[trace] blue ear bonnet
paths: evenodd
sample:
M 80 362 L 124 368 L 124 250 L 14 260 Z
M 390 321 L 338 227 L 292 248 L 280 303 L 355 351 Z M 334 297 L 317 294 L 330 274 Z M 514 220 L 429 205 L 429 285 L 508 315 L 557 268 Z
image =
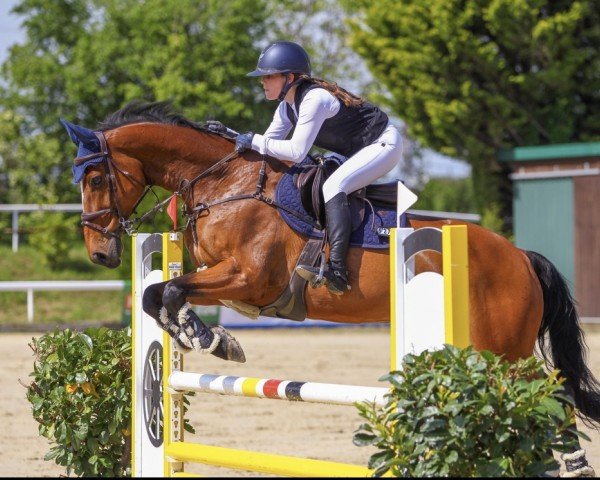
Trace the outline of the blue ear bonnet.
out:
M 100 143 L 92 130 L 73 124 L 63 119 L 60 119 L 61 124 L 65 127 L 72 141 L 78 146 L 77 157 L 82 157 L 93 153 L 97 153 L 101 151 Z M 73 165 L 72 169 L 73 173 L 73 183 L 78 184 L 82 179 L 87 168 L 102 162 L 106 157 L 96 157 L 98 158 L 93 158 L 77 166 Z

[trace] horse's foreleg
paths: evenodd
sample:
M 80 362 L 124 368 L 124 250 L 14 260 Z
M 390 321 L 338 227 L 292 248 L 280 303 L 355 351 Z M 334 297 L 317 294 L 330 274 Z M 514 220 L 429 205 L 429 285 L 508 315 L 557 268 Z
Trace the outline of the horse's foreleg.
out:
M 214 350 L 213 342 L 215 342 L 215 336 L 201 321 L 197 324 L 195 333 L 196 341 L 192 341 L 193 335 L 191 338 L 178 321 L 178 309 L 175 309 L 175 314 L 169 312 L 163 303 L 163 296 L 166 288 L 169 282 L 164 282 L 151 285 L 146 287 L 143 298 L 143 310 L 149 315 L 154 318 L 160 328 L 164 330 L 173 338 L 179 349 L 185 352 L 192 351 L 196 347 L 199 351 L 210 352 Z
M 210 353 L 220 358 L 241 362 L 246 360 L 242 349 L 238 342 L 221 326 L 210 328 L 204 324 L 191 308 L 186 298 L 192 294 L 197 296 L 204 286 L 217 284 L 224 285 L 235 285 L 235 263 L 231 261 L 226 261 L 204 271 L 191 273 L 174 279 L 164 283 L 152 285 L 145 290 L 143 301 L 144 310 L 155 319 L 159 325 L 173 337 L 180 349 L 188 352 L 194 350 L 204 353 Z

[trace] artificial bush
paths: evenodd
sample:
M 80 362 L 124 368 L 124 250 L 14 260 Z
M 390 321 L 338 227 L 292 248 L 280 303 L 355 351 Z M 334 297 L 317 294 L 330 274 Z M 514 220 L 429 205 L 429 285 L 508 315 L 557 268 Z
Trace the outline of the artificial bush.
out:
M 86 330 L 82 333 L 67 329 L 48 333 L 37 339 L 33 338 L 31 346 L 36 356 L 32 374 L 33 380 L 27 389 L 27 398 L 32 405 L 33 418 L 39 423 L 39 433 L 51 441 L 52 446 L 45 458 L 65 467 L 68 475 L 72 472 L 80 476 L 125 476 L 130 464 L 131 376 L 131 344 L 130 329 L 114 330 L 100 328 Z
M 587 438 L 584 434 L 576 433 L 573 401 L 563 393 L 562 380 L 556 371 L 544 373 L 542 361 L 533 356 L 511 364 L 490 352 L 477 352 L 471 347 L 462 350 L 446 344 L 443 349 L 404 357 L 401 369 L 381 378 L 392 383 L 384 408 L 370 403 L 358 404 L 359 414 L 368 421 L 359 427 L 354 436 L 354 444 L 375 446 L 379 449 L 368 461 L 376 476 L 388 473 L 397 476 L 429 477 L 434 476 L 465 477 L 518 476 L 538 476 L 559 467 L 550 450 L 573 453 L 576 449 L 577 436 Z

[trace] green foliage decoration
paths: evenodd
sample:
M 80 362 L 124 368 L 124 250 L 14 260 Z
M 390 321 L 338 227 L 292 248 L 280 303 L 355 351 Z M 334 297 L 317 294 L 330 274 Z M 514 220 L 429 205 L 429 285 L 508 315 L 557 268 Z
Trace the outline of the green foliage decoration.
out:
M 370 403 L 358 404 L 360 415 L 367 421 L 355 432 L 354 443 L 361 446 L 376 446 L 379 451 L 370 457 L 369 465 L 377 476 L 387 473 L 396 476 L 429 477 L 433 476 L 460 477 L 538 476 L 559 467 L 549 451 L 574 452 L 577 435 L 587 438 L 583 433 L 576 433 L 573 401 L 563 394 L 562 382 L 556 370 L 545 376 L 542 361 L 533 356 L 511 364 L 488 351 L 478 352 L 471 347 L 462 350 L 447 344 L 443 349 L 405 356 L 401 369 L 381 378 L 391 383 L 391 391 L 383 408 Z
M 50 440 L 53 445 L 45 458 L 65 467 L 68 475 L 72 472 L 79 476 L 125 476 L 130 462 L 131 437 L 130 432 L 131 408 L 131 341 L 129 329 L 115 330 L 100 328 L 78 332 L 67 329 L 48 333 L 32 341 L 30 345 L 36 357 L 32 374 L 33 380 L 27 389 L 27 398 L 32 406 L 33 417 L 39 424 L 39 433 Z

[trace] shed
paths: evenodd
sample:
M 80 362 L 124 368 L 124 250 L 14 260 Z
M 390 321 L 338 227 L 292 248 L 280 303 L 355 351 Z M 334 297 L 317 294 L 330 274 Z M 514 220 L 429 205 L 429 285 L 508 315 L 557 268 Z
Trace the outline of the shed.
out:
M 552 261 L 567 280 L 578 306 L 578 314 L 587 322 L 600 321 L 600 142 L 520 147 L 499 152 L 498 160 L 509 164 L 512 172 L 510 177 L 513 182 L 513 225 L 516 245 L 523 249 L 537 251 Z

